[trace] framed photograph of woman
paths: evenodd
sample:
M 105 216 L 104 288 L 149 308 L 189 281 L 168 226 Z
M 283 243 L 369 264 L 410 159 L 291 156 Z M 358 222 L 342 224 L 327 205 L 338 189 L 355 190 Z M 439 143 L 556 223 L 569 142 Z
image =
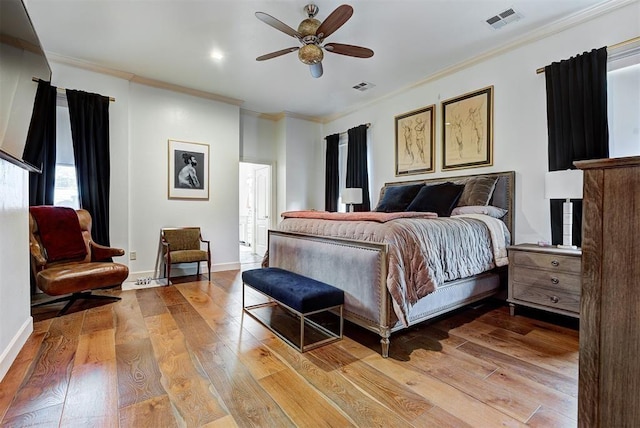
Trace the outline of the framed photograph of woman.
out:
M 482 89 L 459 96 L 442 102 L 442 128 L 443 148 L 442 169 L 446 170 L 488 166 L 493 165 L 493 85 Z
M 184 199 L 209 200 L 209 144 L 188 142 L 173 140 L 168 140 L 168 199 Z
M 395 117 L 395 148 L 396 170 L 395 175 L 399 176 L 429 173 L 434 172 L 434 165 L 435 147 L 434 143 L 435 137 L 434 117 L 435 105 L 431 105 L 423 108 L 399 115 Z

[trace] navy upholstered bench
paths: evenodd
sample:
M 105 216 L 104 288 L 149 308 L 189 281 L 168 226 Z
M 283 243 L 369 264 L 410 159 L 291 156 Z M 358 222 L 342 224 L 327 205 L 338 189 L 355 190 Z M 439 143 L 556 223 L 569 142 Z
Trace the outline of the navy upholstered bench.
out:
M 343 314 L 344 292 L 333 286 L 289 271 L 274 267 L 249 270 L 242 273 L 243 287 L 243 310 L 256 319 L 292 346 L 302 352 L 341 339 L 343 335 Z M 296 338 L 287 337 L 281 329 L 275 328 L 274 323 L 258 313 L 260 308 L 281 306 L 299 318 L 300 324 L 299 344 Z M 323 325 L 309 317 L 327 311 L 331 311 L 339 313 L 339 331 L 332 331 L 327 325 Z M 270 301 L 249 306 L 245 305 L 245 291 L 244 286 L 248 286 L 266 296 Z M 321 338 L 305 345 L 305 330 L 308 335 Z

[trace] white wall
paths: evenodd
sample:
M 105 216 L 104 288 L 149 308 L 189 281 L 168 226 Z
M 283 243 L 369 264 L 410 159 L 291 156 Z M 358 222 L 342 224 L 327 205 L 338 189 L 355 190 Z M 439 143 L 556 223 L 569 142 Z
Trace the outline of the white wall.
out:
M 160 227 L 195 225 L 202 228 L 204 238 L 211 240 L 213 270 L 237 269 L 239 259 L 237 230 L 238 212 L 239 110 L 237 106 L 174 92 L 131 83 L 123 79 L 53 62 L 53 85 L 92 92 L 114 97 L 116 101 L 110 104 L 111 182 L 110 211 L 111 245 L 126 249 L 128 255 L 115 260 L 129 265 L 131 277 L 151 276 L 155 273 Z M 210 196 L 208 201 L 168 200 L 168 143 L 169 139 L 210 144 Z M 129 251 L 137 251 L 137 260 L 129 261 Z M 185 265 L 188 273 L 195 272 L 195 266 Z
M 131 84 L 130 142 L 130 251 L 137 251 L 137 261 L 131 261 L 132 272 L 145 271 L 155 265 L 158 249 L 160 229 L 164 227 L 201 226 L 203 238 L 211 241 L 212 262 L 215 270 L 236 269 L 239 258 L 238 243 L 239 194 L 238 190 L 239 164 L 239 108 L 236 106 L 137 84 Z M 169 200 L 167 196 L 168 187 L 168 139 L 209 144 L 210 160 L 209 200 Z
M 317 167 L 324 163 L 323 146 L 321 136 L 322 125 L 297 118 L 285 117 L 284 122 L 286 133 L 285 137 L 286 155 L 286 193 L 285 210 L 324 209 L 324 192 L 315 190 L 324 188 L 324 183 L 319 177 L 324 177 L 323 170 Z
M 0 379 L 1 381 L 33 329 L 33 324 L 30 312 L 29 248 L 28 239 L 28 172 L 0 158 L 0 317 Z
M 240 160 L 245 162 L 266 163 L 275 163 L 277 160 L 277 123 L 271 120 L 260 117 L 255 113 L 241 109 L 240 120 Z
M 371 122 L 369 145 L 372 207 L 377 203 L 380 187 L 387 181 L 401 181 L 405 178 L 395 177 L 394 160 L 394 116 L 425 106 L 436 104 L 436 173 L 412 176 L 413 179 L 516 170 L 516 223 L 515 243 L 550 240 L 550 225 L 548 201 L 544 199 L 544 174 L 548 167 L 547 152 L 545 74 L 536 74 L 535 70 L 554 61 L 562 60 L 591 49 L 614 44 L 637 36 L 640 32 L 640 3 L 630 5 L 562 32 L 493 57 L 469 67 L 369 105 L 353 113 L 326 124 L 323 130 L 324 135 L 340 132 L 363 123 Z M 494 164 L 490 167 L 445 172 L 441 172 L 441 101 L 490 85 L 494 85 Z

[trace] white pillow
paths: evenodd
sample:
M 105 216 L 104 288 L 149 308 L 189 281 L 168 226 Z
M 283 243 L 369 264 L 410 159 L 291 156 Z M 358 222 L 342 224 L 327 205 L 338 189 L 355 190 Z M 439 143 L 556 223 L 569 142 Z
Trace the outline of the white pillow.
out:
M 504 209 L 497 207 L 488 205 L 486 206 L 459 206 L 452 210 L 451 216 L 467 214 L 481 214 L 488 215 L 495 218 L 501 219 L 508 211 Z

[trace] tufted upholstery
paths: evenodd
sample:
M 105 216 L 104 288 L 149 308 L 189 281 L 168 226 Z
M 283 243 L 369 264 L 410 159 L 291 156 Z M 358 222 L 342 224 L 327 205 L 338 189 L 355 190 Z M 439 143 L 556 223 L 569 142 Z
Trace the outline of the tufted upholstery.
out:
M 161 236 L 163 248 L 163 260 L 165 264 L 166 274 L 167 278 L 170 279 L 171 265 L 178 263 L 197 263 L 197 273 L 200 274 L 200 261 L 207 261 L 209 280 L 211 276 L 211 267 L 210 242 L 202 239 L 201 232 L 199 227 L 185 227 L 183 228 L 165 228 L 161 230 Z M 206 250 L 201 250 L 201 244 L 206 244 Z
M 37 287 L 47 294 L 52 296 L 71 295 L 54 301 L 69 300 L 68 304 L 58 314 L 62 314 L 79 298 L 101 298 L 107 296 L 94 296 L 89 293 L 80 293 L 84 291 L 120 285 L 127 278 L 129 271 L 127 266 L 111 261 L 111 257 L 124 255 L 124 250 L 102 246 L 92 241 L 91 233 L 92 221 L 91 216 L 88 211 L 81 209 L 76 211 L 80 225 L 80 229 L 86 249 L 86 256 L 52 261 L 48 260 L 46 251 L 41 239 L 41 232 L 33 215 L 29 215 L 31 264 Z M 54 303 L 50 301 L 43 304 Z

